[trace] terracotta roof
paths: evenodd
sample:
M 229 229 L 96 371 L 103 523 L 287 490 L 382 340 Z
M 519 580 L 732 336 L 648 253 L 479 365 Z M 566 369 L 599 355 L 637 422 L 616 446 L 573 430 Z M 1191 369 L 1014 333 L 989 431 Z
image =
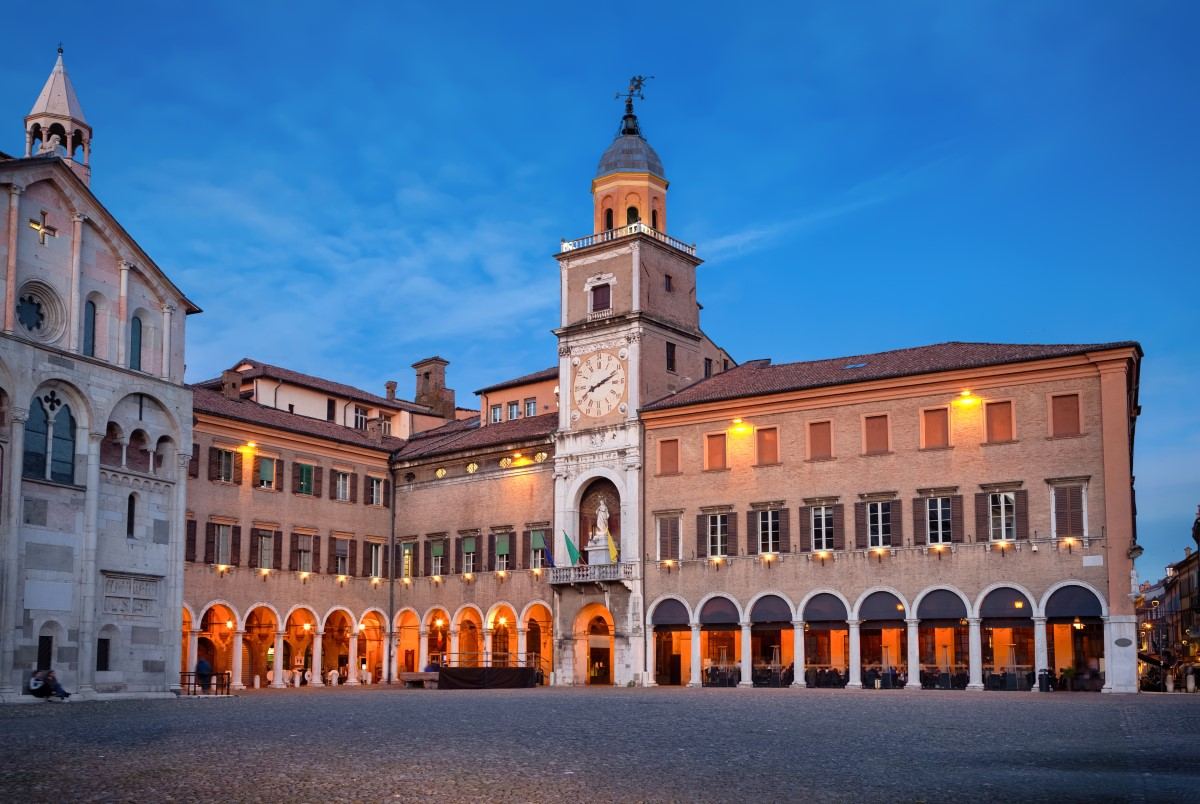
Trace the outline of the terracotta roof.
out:
M 381 443 L 373 441 L 367 432 L 357 430 L 320 419 L 308 417 L 261 405 L 251 400 L 230 400 L 218 391 L 193 385 L 193 409 L 197 412 L 338 442 L 389 453 L 403 446 L 405 440 L 385 435 Z
M 432 410 L 428 407 L 401 399 L 391 400 L 351 386 L 266 363 L 250 358 L 245 358 L 234 364 L 233 369 L 249 363 L 253 368 L 239 373 L 246 379 L 266 378 L 286 382 L 383 408 L 433 415 Z M 199 387 L 219 389 L 221 384 L 221 378 L 214 378 L 195 384 Z
M 560 374 L 558 365 L 505 381 L 474 391 L 479 395 L 522 385 L 554 379 Z
M 1070 356 L 1113 348 L 1132 347 L 1142 352 L 1137 342 L 1123 341 L 1097 344 L 1060 344 L 1054 345 L 951 342 L 864 355 L 773 365 L 767 360 L 754 360 L 693 384 L 674 394 L 652 402 L 641 409 L 648 411 L 670 409 L 688 405 L 861 382 Z
M 466 420 L 450 423 L 439 428 L 418 434 L 393 456 L 398 460 L 413 460 L 445 454 L 480 450 L 545 438 L 557 431 L 559 413 L 548 413 L 542 415 L 481 426 L 478 420 Z

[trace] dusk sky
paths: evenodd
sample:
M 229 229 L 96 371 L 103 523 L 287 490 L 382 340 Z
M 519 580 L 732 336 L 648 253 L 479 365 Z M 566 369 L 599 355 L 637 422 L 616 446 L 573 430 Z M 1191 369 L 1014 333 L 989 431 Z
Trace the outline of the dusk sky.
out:
M 32 16 L 8 42 L 0 83 L 0 151 L 22 153 L 22 120 L 50 71 L 58 44 L 95 135 L 92 189 L 203 313 L 188 320 L 188 379 L 202 380 L 248 356 L 381 392 L 389 378 L 412 396 L 411 362 L 436 352 L 450 361 L 448 378 L 462 405 L 475 406 L 475 388 L 554 364 L 558 305 L 557 244 L 591 233 L 590 180 L 622 114 L 614 95 L 635 72 L 652 76 L 638 115 L 670 178 L 669 232 L 698 246 L 704 330 L 738 359 L 807 360 L 955 340 L 1040 343 L 1139 340 L 1145 349 L 1135 463 L 1144 580 L 1181 557 L 1200 495 L 1200 350 L 1196 346 L 1200 220 L 1200 52 L 1195 45 L 1200 6 L 1185 2 L 801 3 L 771 12 L 755 5 L 654 4 L 631 7 L 564 4 L 343 5 L 280 3 L 131 4 L 123 11 L 69 1 Z

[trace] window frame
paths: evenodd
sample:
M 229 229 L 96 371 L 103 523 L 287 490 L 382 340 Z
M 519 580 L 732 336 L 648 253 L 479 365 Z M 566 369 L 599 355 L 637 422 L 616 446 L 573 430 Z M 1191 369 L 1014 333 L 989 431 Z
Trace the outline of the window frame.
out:
M 772 466 L 782 464 L 780 428 L 777 424 L 763 427 L 756 427 L 754 444 L 755 454 L 755 466 Z M 771 461 L 763 461 L 760 452 L 759 432 L 774 431 L 775 435 L 775 460 Z
M 530 530 L 530 569 L 541 569 L 547 566 L 545 559 L 545 555 L 547 547 L 539 548 L 533 547 L 535 535 L 540 533 L 543 545 L 548 545 L 547 538 L 547 529 L 543 528 L 534 528 Z
M 1005 542 L 1014 542 L 1016 538 L 1016 493 L 1012 491 L 994 491 L 988 493 L 988 543 Z M 997 539 L 997 521 L 996 516 L 997 502 L 1000 513 L 999 529 L 1002 535 Z M 1003 536 L 1006 532 L 1011 532 L 1011 537 Z
M 999 398 L 990 400 L 984 401 L 984 443 L 990 445 L 1014 443 L 1018 441 L 1018 433 L 1016 417 L 1016 404 L 1013 398 Z M 1010 438 L 1006 440 L 992 441 L 991 437 L 988 414 L 989 408 L 1008 403 L 1010 419 Z
M 533 417 L 537 415 L 537 402 L 536 398 L 529 398 L 525 399 L 523 404 L 524 410 L 524 417 L 527 418 Z
M 758 554 L 776 554 L 781 552 L 781 532 L 782 510 L 778 508 L 770 508 L 757 510 L 758 538 Z
M 144 336 L 144 326 L 140 316 L 135 315 L 130 318 L 130 333 L 128 363 L 128 368 L 137 371 L 142 371 L 142 352 Z
M 1083 401 L 1081 391 L 1072 391 L 1048 392 L 1046 396 L 1048 430 L 1047 438 L 1074 438 L 1084 435 L 1083 420 Z M 1069 397 L 1075 397 L 1077 430 L 1073 433 L 1058 433 L 1056 429 L 1056 419 L 1054 411 L 1054 399 Z
M 311 573 L 313 564 L 313 534 L 294 534 L 296 539 L 297 561 L 297 571 Z M 307 540 L 307 547 L 305 547 L 305 540 Z
M 418 542 L 414 540 L 399 543 L 401 559 L 399 570 L 400 577 L 410 579 L 415 576 L 413 574 L 415 568 Z
M 931 545 L 944 545 L 953 543 L 953 536 L 952 499 L 950 495 L 940 495 L 925 498 L 925 516 L 926 544 Z
M 295 462 L 299 468 L 298 489 L 296 493 L 309 496 L 315 495 L 315 483 L 316 465 L 302 462 Z M 307 470 L 307 484 L 305 477 L 305 470 Z
M 354 409 L 354 414 L 353 426 L 355 430 L 364 431 L 367 429 L 367 423 L 369 416 L 369 409 L 364 406 L 355 404 Z
M 892 547 L 892 500 L 875 500 L 867 502 L 866 509 L 868 544 L 868 549 L 887 549 Z M 885 518 L 883 506 L 887 506 Z
M 340 502 L 349 502 L 351 497 L 352 473 L 337 469 L 333 469 L 334 496 L 334 500 Z
M 678 355 L 677 344 L 667 340 L 665 352 L 665 368 L 668 373 L 677 373 L 678 361 Z
M 682 474 L 681 447 L 679 437 L 673 438 L 659 439 L 657 443 L 657 460 L 656 467 L 658 476 L 674 476 Z M 675 472 L 664 472 L 664 445 L 673 444 L 675 452 Z
M 503 421 L 503 406 L 500 404 L 494 404 L 489 406 L 489 423 L 494 424 L 499 423 Z
M 810 420 L 805 423 L 805 452 L 807 461 L 824 461 L 836 459 L 834 424 L 832 418 Z M 829 455 L 813 455 L 813 440 L 812 436 L 813 426 L 828 425 L 829 431 Z
M 334 574 L 338 576 L 349 576 L 349 548 L 350 540 L 347 538 L 334 536 L 333 554 Z
M 927 450 L 947 449 L 953 446 L 952 435 L 952 406 L 946 405 L 939 405 L 919 408 L 919 427 L 920 449 Z M 946 414 L 946 444 L 939 446 L 931 446 L 928 442 L 928 434 L 926 422 L 926 412 L 944 410 Z
M 258 475 L 255 479 L 255 489 L 276 491 L 275 479 L 277 472 L 276 462 L 280 459 L 261 455 L 257 456 L 259 460 L 259 471 Z M 263 472 L 269 465 L 270 473 L 269 485 L 264 484 Z
M 811 545 L 813 551 L 830 552 L 834 551 L 834 505 L 813 505 L 809 509 Z M 818 541 L 819 537 L 821 541 L 819 545 Z
M 220 446 L 216 446 L 218 464 L 216 482 L 227 483 L 234 483 L 235 479 L 234 475 L 236 466 L 236 449 L 229 449 Z
M 520 418 L 520 401 L 509 401 L 506 406 L 507 410 L 507 419 L 510 421 Z
M 90 357 L 96 357 L 96 327 L 97 305 L 91 298 L 85 301 L 83 317 L 83 326 L 81 350 L 83 355 Z
M 681 561 L 683 541 L 682 534 L 682 517 L 678 514 L 664 514 L 655 516 L 656 561 L 668 560 Z M 662 550 L 663 544 L 663 525 L 667 522 L 674 522 L 676 527 L 676 541 L 677 549 L 675 555 L 664 555 Z
M 588 302 L 589 314 L 605 312 L 611 312 L 613 308 L 613 282 L 599 282 L 588 287 Z M 596 292 L 603 287 L 604 291 L 607 295 L 605 307 L 596 307 Z
M 232 565 L 232 540 L 233 524 L 216 522 L 214 526 L 214 564 L 226 566 Z
M 703 433 L 703 448 L 704 454 L 703 459 L 704 471 L 725 471 L 729 470 L 728 450 L 728 433 L 724 430 Z M 709 448 L 710 438 L 719 437 L 722 439 L 722 465 L 713 467 Z
M 376 507 L 383 507 L 385 503 L 385 479 L 380 477 L 368 475 L 368 491 L 370 495 L 369 504 Z
M 369 576 L 373 578 L 379 578 L 384 577 L 385 573 L 384 560 L 384 543 L 376 541 L 366 541 L 367 548 L 366 551 L 369 569 Z
M 1086 544 L 1090 538 L 1088 523 L 1088 496 L 1089 480 L 1076 480 L 1055 482 L 1050 484 L 1051 494 L 1051 508 L 1050 525 L 1052 539 L 1057 540 L 1061 538 L 1079 538 Z M 1082 532 L 1079 536 L 1058 533 L 1058 494 L 1060 490 L 1065 491 L 1074 488 L 1080 488 L 1080 512 Z
M 255 529 L 253 532 L 255 536 L 255 540 L 254 549 L 256 550 L 258 559 L 258 567 L 261 569 L 271 569 L 274 565 L 274 532 L 262 529 Z
M 707 554 L 709 558 L 724 558 L 729 556 L 729 517 L 733 515 L 732 512 L 715 512 L 707 514 Z
M 892 440 L 890 414 L 884 413 L 865 413 L 860 415 L 861 449 L 861 455 L 868 456 L 887 455 L 892 453 Z M 884 419 L 884 429 L 885 441 L 883 450 L 869 448 L 868 437 L 868 421 L 880 418 Z

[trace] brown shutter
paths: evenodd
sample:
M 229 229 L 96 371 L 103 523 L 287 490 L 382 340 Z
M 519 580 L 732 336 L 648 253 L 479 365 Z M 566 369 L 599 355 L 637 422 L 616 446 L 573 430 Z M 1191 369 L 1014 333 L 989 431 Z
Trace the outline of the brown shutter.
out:
M 1025 540 L 1029 538 L 1028 493 L 1026 490 L 1018 490 L 1014 493 L 1015 501 L 1015 536 L 1017 540 Z
M 1082 538 L 1085 532 L 1085 527 L 1083 511 L 1083 486 L 1073 486 L 1069 488 L 1069 498 L 1071 502 L 1071 515 L 1069 519 L 1069 530 L 1072 535 Z
M 986 404 L 987 442 L 992 443 L 1000 443 L 1013 440 L 1013 433 L 1012 402 L 1007 401 Z
M 963 507 L 963 495 L 954 495 L 950 497 L 951 503 L 951 539 L 952 543 L 963 543 L 965 540 Z
M 1079 396 L 1075 394 L 1052 396 L 1052 434 L 1057 437 L 1077 435 L 1081 432 L 1079 410 Z
M 927 501 L 923 498 L 912 498 L 912 504 L 913 526 L 913 541 L 914 545 L 919 546 L 925 545 L 927 541 L 928 526 L 926 521 L 927 509 Z
M 524 569 L 531 565 L 531 530 L 523 530 L 521 537 L 521 549 L 517 555 L 514 563 L 516 569 Z
M 260 484 L 262 457 L 255 455 L 252 461 L 252 474 L 251 485 L 257 488 Z
M 419 543 L 423 552 L 423 575 L 428 577 L 432 575 L 432 566 L 431 559 L 432 553 L 429 541 L 427 540 Z
M 335 500 L 337 495 L 338 475 L 342 473 L 335 469 L 331 470 L 330 485 L 328 489 L 328 498 L 331 500 Z
M 243 456 L 240 450 L 234 450 L 233 482 L 240 486 L 243 482 Z
M 857 502 L 855 505 L 855 541 L 857 549 L 867 549 L 869 543 L 869 539 L 867 529 L 867 511 L 865 502 Z
M 825 422 L 809 423 L 809 459 L 823 459 L 832 457 L 831 422 Z
M 988 493 L 983 492 L 975 494 L 975 526 L 976 530 L 975 541 L 981 543 L 989 541 L 989 528 Z
M 834 551 L 840 551 L 845 550 L 845 518 L 844 505 L 839 503 L 833 506 L 833 531 Z
M 758 553 L 759 544 L 758 539 L 759 534 L 758 531 L 757 511 L 746 511 L 746 555 L 754 555 Z M 731 521 L 736 518 L 736 515 L 731 513 L 730 518 Z
M 185 560 L 189 562 L 196 562 L 197 522 L 193 519 L 186 520 L 185 537 Z
M 357 539 L 352 538 L 348 540 L 348 558 L 347 575 L 353 577 L 357 575 L 358 563 L 358 558 Z
M 904 547 L 903 527 L 902 500 L 896 499 L 889 502 L 890 511 L 889 516 L 891 529 L 889 546 Z
M 727 541 L 728 548 L 727 555 L 734 556 L 738 556 L 738 515 L 733 511 L 729 511 L 727 517 L 728 528 Z
M 293 532 L 290 535 L 289 565 L 288 569 L 293 572 L 299 570 L 299 562 L 298 535 Z
M 358 503 L 358 485 L 359 475 L 356 473 L 351 473 L 349 481 L 350 503 Z
M 671 517 L 668 521 L 669 538 L 668 542 L 669 554 L 672 559 L 677 559 L 681 557 L 681 517 Z
M 679 470 L 679 441 L 675 439 L 662 440 L 659 444 L 659 453 L 660 457 L 659 474 L 664 475 L 678 474 Z
M 707 519 L 707 515 L 699 513 L 696 517 L 696 551 L 695 558 L 707 558 L 707 535 L 706 531 Z
M 264 532 L 257 529 L 251 529 L 250 533 L 251 537 L 247 565 L 250 569 L 255 569 L 259 567 L 259 554 L 260 546 L 259 541 Z
M 284 491 L 283 480 L 285 472 L 284 462 L 282 458 L 274 460 L 274 486 L 275 490 Z
M 370 506 L 371 502 L 370 487 L 371 479 L 370 475 L 363 475 L 362 494 L 362 503 Z
M 391 561 L 392 557 L 391 544 L 383 544 L 383 569 L 384 577 L 390 579 L 393 577 L 393 567 Z
M 486 571 L 491 572 L 495 570 L 496 565 L 495 542 L 495 533 L 489 533 L 487 540 L 488 549 L 487 550 L 487 564 Z
M 948 410 L 944 407 L 923 411 L 924 437 L 923 447 L 928 449 L 945 447 L 949 445 Z
M 771 465 L 779 462 L 778 439 L 778 429 L 774 427 L 756 429 L 756 459 L 758 465 Z
M 727 468 L 726 437 L 724 433 L 706 435 L 705 439 L 706 457 L 706 470 L 721 470 Z
M 192 445 L 192 452 L 189 460 L 188 471 L 188 476 L 194 478 L 198 478 L 199 474 L 199 449 L 198 444 L 194 443 Z
M 273 568 L 279 571 L 282 567 L 283 535 L 282 531 L 275 531 L 273 535 Z
M 384 480 L 383 485 L 383 504 L 385 508 L 391 508 L 392 496 L 392 488 L 390 480 Z
M 219 450 L 215 447 L 210 446 L 208 449 L 208 459 L 207 474 L 208 480 L 213 481 L 217 480 L 219 475 Z
M 811 525 L 811 506 L 803 506 L 798 509 L 798 537 L 797 552 L 809 552 L 812 548 Z
M 888 422 L 886 414 L 885 415 L 867 416 L 864 421 L 865 433 L 865 453 L 870 454 L 888 452 Z
M 319 574 L 321 570 L 321 537 L 314 535 L 312 538 L 312 573 Z
M 336 550 L 337 537 L 330 536 L 328 542 L 328 548 L 326 570 L 327 574 L 337 575 Z
M 453 555 L 449 557 L 443 556 L 444 560 L 443 564 L 447 564 L 448 557 L 450 565 L 449 570 L 451 574 L 458 574 L 462 572 L 465 565 L 465 555 L 463 550 L 462 537 L 460 536 L 454 538 L 454 544 Z
M 215 523 L 210 522 L 206 523 L 204 562 L 212 565 L 215 561 L 215 549 L 216 527 Z
M 292 467 L 292 481 L 291 490 L 293 494 L 300 492 L 301 478 L 301 464 L 293 460 Z
M 312 496 L 319 498 L 322 496 L 323 476 L 323 467 L 315 466 L 313 470 L 313 485 Z
M 789 509 L 785 508 L 780 510 L 780 550 L 783 554 L 792 552 L 790 533 L 790 514 Z
M 231 544 L 231 566 L 240 566 L 241 554 L 241 528 L 238 524 L 232 527 Z

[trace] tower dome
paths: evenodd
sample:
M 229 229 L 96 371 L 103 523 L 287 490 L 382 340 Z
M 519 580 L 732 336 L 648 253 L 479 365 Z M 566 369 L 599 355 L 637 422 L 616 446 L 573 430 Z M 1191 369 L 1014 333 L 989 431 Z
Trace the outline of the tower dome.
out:
M 626 111 L 618 135 L 603 154 L 599 162 L 596 178 L 619 172 L 645 172 L 661 178 L 666 178 L 661 160 L 653 148 L 641 134 L 637 118 L 633 111 L 632 100 L 626 100 Z
M 616 137 L 602 155 L 592 184 L 595 232 L 604 232 L 637 224 L 662 232 L 666 230 L 665 198 L 668 185 L 661 159 L 642 134 L 633 104 L 633 97 L 642 98 L 642 90 L 646 76 L 636 76 L 631 79 L 629 90 L 625 95 L 625 113 Z

